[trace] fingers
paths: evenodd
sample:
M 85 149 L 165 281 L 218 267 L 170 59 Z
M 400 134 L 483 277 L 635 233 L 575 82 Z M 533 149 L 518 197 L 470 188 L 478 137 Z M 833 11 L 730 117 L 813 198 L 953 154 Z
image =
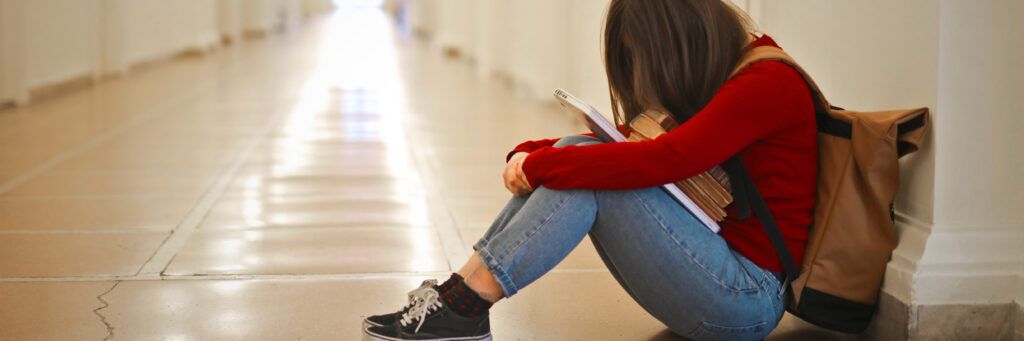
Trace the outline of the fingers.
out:
M 515 168 L 515 173 L 516 177 L 519 181 L 519 182 L 527 192 L 532 192 L 533 189 L 528 180 L 523 170 L 523 164 L 526 158 L 525 156 L 519 160 Z
M 513 194 L 518 196 L 520 191 L 519 187 L 516 180 L 511 163 L 509 163 L 504 170 L 502 175 L 504 184 L 507 190 Z
M 510 162 L 507 166 L 503 173 L 504 186 L 514 195 L 518 196 L 530 193 L 532 190 L 529 185 L 520 178 L 517 173 L 518 166 L 514 163 Z
M 526 194 L 532 191 L 526 186 L 518 179 L 512 176 L 506 183 L 506 188 L 514 195 L 518 196 Z

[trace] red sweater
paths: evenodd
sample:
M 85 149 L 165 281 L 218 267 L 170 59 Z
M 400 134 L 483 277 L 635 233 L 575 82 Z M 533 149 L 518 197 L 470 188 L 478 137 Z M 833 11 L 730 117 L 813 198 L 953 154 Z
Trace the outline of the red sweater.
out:
M 818 166 L 815 114 L 809 90 L 798 72 L 782 62 L 768 61 L 755 63 L 724 83 L 707 105 L 689 120 L 666 134 L 650 141 L 615 143 L 557 148 L 551 146 L 557 139 L 527 141 L 517 146 L 512 152 L 529 152 L 522 167 L 527 179 L 534 188 L 542 185 L 552 189 L 586 188 L 590 189 L 617 190 L 651 187 L 688 178 L 719 164 L 738 153 L 773 214 L 796 262 L 800 265 L 813 216 Z M 740 221 L 733 204 L 726 208 L 729 217 L 721 224 L 721 235 L 730 246 L 761 267 L 774 271 L 781 271 L 780 262 L 756 216 Z M 778 45 L 766 34 L 750 45 Z

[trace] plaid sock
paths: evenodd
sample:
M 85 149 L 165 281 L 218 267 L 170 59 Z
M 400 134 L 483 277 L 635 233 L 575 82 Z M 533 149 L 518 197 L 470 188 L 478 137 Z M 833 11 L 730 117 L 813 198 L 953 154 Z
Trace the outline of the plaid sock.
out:
M 461 282 L 449 290 L 446 294 L 442 295 L 442 299 L 450 310 L 461 316 L 468 317 L 477 317 L 488 313 L 488 309 L 494 304 L 482 298 L 465 284 L 465 282 Z
M 444 282 L 438 286 L 437 290 L 439 294 L 443 295 L 449 291 L 452 288 L 463 281 L 463 278 L 457 273 L 452 273 L 450 277 Z

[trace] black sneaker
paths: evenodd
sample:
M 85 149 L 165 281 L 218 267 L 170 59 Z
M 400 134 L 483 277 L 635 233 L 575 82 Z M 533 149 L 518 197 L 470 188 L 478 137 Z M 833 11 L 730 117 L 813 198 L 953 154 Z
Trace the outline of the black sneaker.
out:
M 390 341 L 409 340 L 480 341 L 490 341 L 491 337 L 489 325 L 489 318 L 487 314 L 471 318 L 461 316 L 451 311 L 440 298 L 438 292 L 432 288 L 417 293 L 415 303 L 399 317 L 397 322 L 390 325 L 377 326 L 364 329 L 364 340 Z
M 411 291 L 407 294 L 409 302 L 400 311 L 392 313 L 379 315 L 375 315 L 367 317 L 363 320 L 363 329 L 371 327 L 386 326 L 391 325 L 399 321 L 403 313 L 407 312 L 416 302 L 421 296 L 419 293 L 427 289 L 432 289 L 436 290 L 438 287 L 436 279 L 430 279 L 422 282 L 421 286 Z

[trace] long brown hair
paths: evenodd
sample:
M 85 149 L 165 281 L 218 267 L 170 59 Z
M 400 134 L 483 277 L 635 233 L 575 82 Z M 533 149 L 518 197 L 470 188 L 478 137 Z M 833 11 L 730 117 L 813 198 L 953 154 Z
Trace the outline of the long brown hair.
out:
M 645 110 L 659 110 L 670 114 L 680 123 L 686 121 L 707 104 L 718 89 L 731 73 L 741 57 L 748 42 L 750 21 L 743 12 L 722 0 L 612 0 L 607 13 L 604 34 L 604 49 L 605 65 L 610 87 L 610 95 L 615 119 L 618 124 L 624 124 Z

